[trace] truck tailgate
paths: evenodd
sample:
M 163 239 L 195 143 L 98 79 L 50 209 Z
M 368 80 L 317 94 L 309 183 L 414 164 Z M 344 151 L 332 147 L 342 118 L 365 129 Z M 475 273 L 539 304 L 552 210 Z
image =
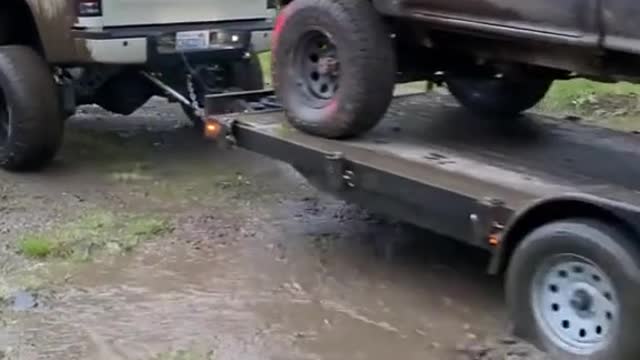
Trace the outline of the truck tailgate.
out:
M 162 24 L 195 23 L 256 19 L 266 18 L 266 0 L 243 0 L 239 1 L 217 0 L 103 0 L 103 21 L 105 27 Z

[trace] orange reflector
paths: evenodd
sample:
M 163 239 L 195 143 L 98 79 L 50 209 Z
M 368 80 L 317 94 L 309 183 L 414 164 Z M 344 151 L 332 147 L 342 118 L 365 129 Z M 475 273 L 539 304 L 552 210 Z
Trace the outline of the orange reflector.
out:
M 211 117 L 205 119 L 204 134 L 206 138 L 216 139 L 221 133 L 222 131 L 222 127 L 220 123 L 215 118 Z
M 493 234 L 489 236 L 488 241 L 491 246 L 498 246 L 500 242 L 499 236 L 497 234 Z

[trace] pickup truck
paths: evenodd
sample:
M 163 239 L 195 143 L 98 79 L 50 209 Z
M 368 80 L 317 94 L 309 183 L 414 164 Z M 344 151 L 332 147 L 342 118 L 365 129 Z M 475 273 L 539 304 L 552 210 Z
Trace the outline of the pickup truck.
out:
M 201 127 L 198 114 L 205 94 L 221 92 L 230 89 L 257 90 L 263 87 L 262 71 L 255 52 L 267 49 L 274 8 L 267 0 L 245 0 L 237 2 L 221 0 L 148 1 L 144 0 L 3 0 L 0 4 L 0 166 L 8 171 L 40 170 L 54 158 L 62 140 L 64 119 L 73 113 L 79 104 L 97 104 L 110 111 L 121 114 L 131 114 L 153 96 L 166 96 L 181 103 L 197 127 Z
M 532 107 L 542 99 L 554 80 L 580 77 L 609 82 L 625 81 L 638 82 L 640 78 L 640 27 L 636 24 L 640 16 L 640 2 L 631 0 L 438 0 L 283 0 L 274 38 L 273 73 L 274 85 L 293 125 L 312 134 L 332 138 L 342 138 L 358 135 L 374 127 L 388 108 L 394 85 L 399 82 L 425 80 L 446 85 L 451 93 L 468 109 L 489 118 L 509 119 Z

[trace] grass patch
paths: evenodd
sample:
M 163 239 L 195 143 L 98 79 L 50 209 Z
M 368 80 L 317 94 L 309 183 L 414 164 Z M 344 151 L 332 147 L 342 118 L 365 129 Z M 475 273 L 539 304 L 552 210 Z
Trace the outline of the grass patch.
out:
M 265 86 L 269 87 L 272 85 L 271 66 L 271 53 L 272 52 L 268 51 L 267 52 L 263 52 L 258 55 L 263 70 Z
M 625 97 L 630 96 L 637 97 L 640 93 L 640 85 L 623 82 L 612 84 L 594 82 L 584 79 L 575 79 L 566 81 L 556 81 L 550 90 L 543 102 L 544 106 L 550 109 L 563 110 L 570 109 L 576 111 L 590 111 L 598 104 L 600 99 L 612 96 L 620 96 Z
M 149 181 L 153 180 L 153 176 L 148 173 L 150 168 L 148 163 L 135 162 L 129 166 L 122 166 L 123 170 L 121 171 L 116 171 L 111 173 L 111 178 L 118 182 L 130 183 L 135 182 L 140 182 Z
M 44 258 L 48 256 L 53 253 L 56 246 L 52 241 L 47 238 L 40 235 L 26 235 L 19 243 L 19 248 L 20 252 L 26 256 L 33 258 Z
M 175 351 L 164 353 L 152 358 L 151 360 L 215 360 L 215 354 L 213 351 L 203 352 L 198 351 L 178 350 L 180 351 Z
M 41 259 L 50 258 L 68 259 L 84 261 L 89 260 L 97 253 L 104 251 L 115 253 L 128 252 L 140 243 L 162 234 L 170 230 L 169 226 L 165 220 L 153 217 L 141 216 L 125 216 L 103 211 L 87 215 L 76 220 L 45 232 L 24 235 L 18 242 L 18 249 L 20 253 L 29 258 Z
M 171 181 L 158 181 L 143 188 L 153 196 L 166 201 L 170 201 L 174 203 L 179 202 L 184 204 L 193 203 L 206 203 L 215 198 L 216 203 L 227 201 L 231 199 L 250 200 L 263 199 L 271 194 L 265 193 L 260 185 L 252 182 L 250 178 L 239 172 L 228 173 L 216 172 L 215 167 L 195 176 L 189 173 L 172 178 Z M 230 171 L 224 169 L 221 171 Z
M 574 115 L 584 118 L 587 123 L 620 130 L 631 131 L 640 129 L 640 85 L 623 82 L 612 84 L 595 82 L 584 79 L 576 79 L 565 81 L 556 81 L 543 101 L 538 105 L 538 109 L 543 112 L 556 115 Z

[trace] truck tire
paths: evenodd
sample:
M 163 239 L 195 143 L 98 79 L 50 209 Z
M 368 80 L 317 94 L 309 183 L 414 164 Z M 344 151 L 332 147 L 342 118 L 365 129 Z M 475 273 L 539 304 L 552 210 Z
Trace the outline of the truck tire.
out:
M 390 36 L 382 19 L 369 1 L 337 0 L 296 0 L 285 7 L 278 17 L 273 37 L 272 75 L 276 93 L 284 107 L 289 121 L 295 128 L 313 135 L 335 139 L 357 136 L 375 127 L 389 107 L 395 83 L 396 61 Z
M 446 81 L 449 91 L 460 103 L 471 111 L 487 117 L 511 118 L 516 117 L 524 111 L 536 105 L 546 94 L 553 81 L 545 78 L 512 79 L 504 78 L 499 79 L 456 76 L 448 76 Z
M 2 9 L 5 11 L 0 10 L 0 45 L 5 45 L 9 43 L 11 38 L 11 31 L 13 23 L 13 20 L 9 13 L 6 9 Z
M 247 60 L 234 62 L 229 65 L 229 76 L 225 83 L 222 87 L 247 91 L 260 90 L 264 88 L 264 75 L 260 61 L 256 53 L 252 53 L 251 57 Z M 202 132 L 204 123 L 194 112 L 191 108 L 181 103 L 183 110 L 192 122 L 196 130 Z M 196 87 L 196 94 L 200 106 L 204 106 L 204 98 L 208 92 Z M 230 101 L 229 106 L 224 109 L 223 113 L 229 113 L 238 111 L 238 101 Z
M 637 339 L 637 325 L 640 320 L 640 253 L 628 235 L 605 223 L 588 219 L 570 219 L 544 225 L 530 233 L 516 249 L 507 273 L 506 296 L 516 334 L 532 342 L 550 353 L 553 358 L 572 360 L 636 360 L 640 351 L 640 343 Z
M 49 164 L 55 156 L 61 143 L 63 135 L 63 115 L 53 77 L 45 61 L 31 48 L 23 46 L 0 46 L 0 168 L 11 171 L 27 171 L 38 170 Z

